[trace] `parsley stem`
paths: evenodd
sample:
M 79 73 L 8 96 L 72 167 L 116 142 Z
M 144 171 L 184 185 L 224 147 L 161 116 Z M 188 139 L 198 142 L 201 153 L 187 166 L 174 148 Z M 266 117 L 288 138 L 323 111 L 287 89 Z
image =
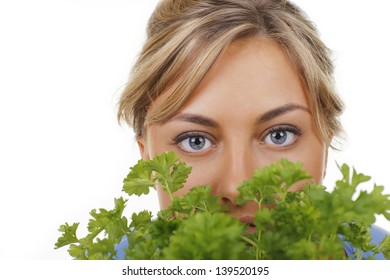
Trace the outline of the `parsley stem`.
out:
M 257 228 L 256 229 L 257 233 L 257 237 L 256 254 L 256 260 L 257 260 L 261 259 L 261 252 L 259 246 L 261 239 L 261 230 Z M 262 200 L 264 199 L 260 198 L 258 202 L 258 211 L 261 211 L 262 207 Z
M 173 200 L 173 196 L 171 190 L 170 184 L 168 182 L 166 178 L 164 178 L 164 184 L 163 184 L 165 188 L 168 193 L 171 200 L 172 202 Z
M 258 211 L 261 211 L 262 205 L 261 207 L 262 201 L 264 199 L 260 198 L 257 202 L 257 199 L 256 201 L 258 205 Z
M 256 260 L 262 259 L 261 258 L 261 252 L 259 246 L 261 239 L 261 230 L 258 230 L 257 233 L 257 239 L 256 254 Z
M 241 237 L 244 241 L 248 243 L 254 247 L 257 248 L 257 246 L 256 242 L 255 242 L 247 237 L 243 235 Z

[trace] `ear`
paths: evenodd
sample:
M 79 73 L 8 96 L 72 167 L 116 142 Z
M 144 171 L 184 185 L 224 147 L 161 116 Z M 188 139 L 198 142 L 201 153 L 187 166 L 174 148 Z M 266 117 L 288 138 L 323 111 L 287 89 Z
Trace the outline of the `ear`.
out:
M 323 178 L 321 179 L 324 179 L 326 175 L 327 165 L 328 160 L 328 156 L 329 146 L 326 146 L 325 149 L 324 162 L 325 160 L 324 165 Z
M 149 159 L 148 152 L 146 146 L 146 140 L 141 136 L 137 136 L 137 142 L 141 156 L 143 160 L 147 160 Z
M 143 160 L 148 160 L 150 159 L 149 154 L 149 150 L 148 152 L 146 140 L 144 137 L 140 136 L 137 137 L 137 142 L 141 156 Z M 156 186 L 153 186 L 154 189 L 156 189 Z

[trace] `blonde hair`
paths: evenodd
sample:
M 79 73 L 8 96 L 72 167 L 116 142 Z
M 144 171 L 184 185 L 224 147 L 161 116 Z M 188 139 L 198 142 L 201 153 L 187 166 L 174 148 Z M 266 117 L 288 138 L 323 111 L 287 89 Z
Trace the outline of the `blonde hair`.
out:
M 138 136 L 143 136 L 145 125 L 165 122 L 176 114 L 218 58 L 233 40 L 255 36 L 261 36 L 273 39 L 284 51 L 297 70 L 302 80 L 306 84 L 316 126 L 321 137 L 329 144 L 334 136 L 338 136 L 342 130 L 338 117 L 342 113 L 343 105 L 334 88 L 332 63 L 329 50 L 320 39 L 315 27 L 297 6 L 286 0 L 161 0 L 148 22 L 146 42 L 132 70 L 129 82 L 123 92 L 119 102 L 118 120 L 124 119 L 135 131 Z M 149 107 L 161 94 L 166 92 L 170 89 L 168 98 L 159 106 Z

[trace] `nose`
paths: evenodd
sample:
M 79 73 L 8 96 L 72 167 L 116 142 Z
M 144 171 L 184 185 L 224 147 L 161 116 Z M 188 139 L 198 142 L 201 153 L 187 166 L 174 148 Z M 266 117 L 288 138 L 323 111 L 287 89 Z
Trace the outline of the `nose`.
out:
M 217 195 L 222 197 L 222 201 L 226 204 L 235 205 L 235 200 L 238 195 L 238 191 L 237 189 L 240 184 L 251 177 L 255 171 L 256 165 L 255 155 L 253 153 L 248 147 L 242 146 L 238 149 L 236 145 L 234 148 L 228 149 L 225 150 L 221 158 L 217 168 L 219 169 L 217 174 L 221 174 L 220 175 L 217 181 L 214 185 L 214 191 Z

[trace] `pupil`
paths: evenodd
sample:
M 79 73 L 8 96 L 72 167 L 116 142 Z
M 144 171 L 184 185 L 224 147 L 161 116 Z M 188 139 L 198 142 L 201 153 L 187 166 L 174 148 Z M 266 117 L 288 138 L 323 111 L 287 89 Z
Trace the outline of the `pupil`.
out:
M 194 138 L 190 138 L 190 144 L 191 148 L 198 150 L 202 149 L 204 147 L 205 143 L 204 139 L 201 137 L 192 137 Z
M 272 141 L 276 144 L 282 144 L 286 141 L 287 135 L 285 132 L 275 132 L 271 134 Z

